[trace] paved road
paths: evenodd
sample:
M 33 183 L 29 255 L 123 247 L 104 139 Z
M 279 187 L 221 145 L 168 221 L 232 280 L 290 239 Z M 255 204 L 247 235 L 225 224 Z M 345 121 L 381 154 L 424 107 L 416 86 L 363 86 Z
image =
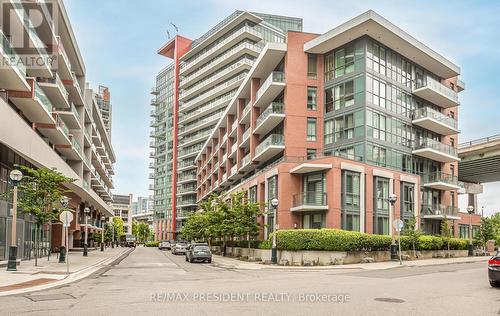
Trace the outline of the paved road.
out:
M 214 264 L 199 263 L 191 264 L 185 261 L 183 256 L 177 256 L 151 248 L 139 247 L 121 262 L 84 280 L 59 288 L 25 295 L 0 298 L 0 315 L 212 315 L 417 315 L 498 315 L 500 311 L 500 289 L 493 289 L 487 284 L 485 262 L 419 267 L 406 267 L 372 271 L 351 270 L 337 271 L 312 271 L 235 270 L 218 267 Z

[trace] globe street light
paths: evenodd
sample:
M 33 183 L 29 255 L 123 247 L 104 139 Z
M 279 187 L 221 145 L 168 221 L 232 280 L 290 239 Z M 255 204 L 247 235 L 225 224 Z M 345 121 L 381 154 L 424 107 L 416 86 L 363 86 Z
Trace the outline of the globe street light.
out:
M 271 206 L 273 209 L 273 230 L 272 247 L 272 251 L 271 262 L 274 264 L 278 263 L 277 262 L 277 239 L 276 241 L 277 235 L 276 237 L 278 227 L 277 226 L 277 208 L 279 204 L 279 200 L 277 198 L 273 198 L 270 202 Z
M 104 251 L 104 226 L 105 216 L 103 216 L 105 215 L 101 216 L 101 228 L 102 232 L 101 241 L 101 251 Z
M 87 242 L 88 234 L 88 228 L 87 223 L 88 215 L 90 212 L 90 208 L 86 207 L 84 208 L 85 224 L 85 232 L 84 243 L 83 256 L 88 256 L 88 246 Z
M 473 252 L 472 235 L 472 215 L 474 212 L 474 206 L 470 205 L 466 208 L 466 209 L 469 215 L 469 239 L 468 252 L 468 256 L 473 256 Z
M 392 239 L 390 248 L 391 260 L 395 261 L 398 260 L 397 248 L 398 248 L 395 241 L 395 237 L 392 226 L 392 223 L 389 223 L 389 224 L 391 231 L 391 235 Z M 389 201 L 391 205 L 391 214 L 392 214 L 391 218 L 394 219 L 395 217 L 395 204 L 397 200 L 397 198 L 396 194 L 390 194 L 389 197 Z
M 60 248 L 59 263 L 64 263 L 66 260 L 66 244 L 65 239 L 68 237 L 66 236 L 68 235 L 64 234 L 64 239 L 60 242 L 62 242 L 62 246 L 61 244 Z M 68 206 L 69 202 L 69 198 L 67 196 L 63 196 L 60 201 L 60 203 L 63 209 L 64 212 Z M 68 244 L 68 249 L 69 247 L 69 242 Z
M 16 240 L 17 238 L 16 234 L 17 222 L 17 187 L 21 180 L 22 180 L 23 176 L 22 172 L 18 170 L 12 170 L 9 175 L 9 177 L 13 185 L 13 202 L 11 239 L 11 245 L 9 249 L 9 257 L 7 267 L 7 271 L 17 271 L 17 244 Z

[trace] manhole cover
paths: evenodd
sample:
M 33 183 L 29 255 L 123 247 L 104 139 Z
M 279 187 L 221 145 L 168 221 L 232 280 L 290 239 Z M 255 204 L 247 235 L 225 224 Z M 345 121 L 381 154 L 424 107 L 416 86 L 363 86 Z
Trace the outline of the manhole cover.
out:
M 36 302 L 41 301 L 52 301 L 59 300 L 72 299 L 76 299 L 75 297 L 69 294 L 55 294 L 51 295 L 26 295 L 25 297 L 31 300 Z
M 377 301 L 393 303 L 404 303 L 405 301 L 401 299 L 395 298 L 376 298 L 373 300 Z

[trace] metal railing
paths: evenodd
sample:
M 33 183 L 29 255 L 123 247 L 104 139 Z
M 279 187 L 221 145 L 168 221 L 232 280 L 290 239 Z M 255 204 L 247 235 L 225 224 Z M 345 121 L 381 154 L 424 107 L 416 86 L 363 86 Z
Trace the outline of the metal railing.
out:
M 256 99 L 257 101 L 268 88 L 272 83 L 281 83 L 285 82 L 285 74 L 282 72 L 277 71 L 273 71 L 263 83 L 261 87 L 259 89 L 256 94 Z
M 301 192 L 303 193 L 293 195 L 293 207 L 301 206 L 305 205 L 312 206 L 327 206 L 327 194 L 326 192 L 316 191 L 312 191 L 308 192 Z
M 479 145 L 495 141 L 500 141 L 500 134 L 496 135 L 495 135 L 467 142 L 462 143 L 458 145 L 459 150 L 460 149 L 472 146 Z
M 273 146 L 284 146 L 284 136 L 280 134 L 271 134 L 258 145 L 255 149 L 255 156 L 259 155 L 262 152 L 268 147 Z
M 459 209 L 460 208 L 449 205 L 437 204 L 433 205 L 423 204 L 421 206 L 421 212 L 425 215 L 433 215 L 452 216 L 458 216 Z
M 422 149 L 426 148 L 430 148 L 438 151 L 455 157 L 459 155 L 456 148 L 451 146 L 432 139 L 428 138 L 417 141 L 417 142 L 414 148 L 414 150 Z
M 436 120 L 454 129 L 458 129 L 458 124 L 456 119 L 453 118 L 435 110 L 429 107 L 422 107 L 424 108 L 417 109 L 414 113 L 413 120 L 423 118 L 431 118 Z
M 284 107 L 283 103 L 279 102 L 272 102 L 260 115 L 257 119 L 256 122 L 256 126 L 258 126 L 271 114 L 283 114 L 284 112 Z
M 429 76 L 425 76 L 423 81 L 416 80 L 415 89 L 419 89 L 425 87 L 427 87 L 433 90 L 435 90 L 442 94 L 443 94 L 458 103 L 458 95 L 455 91 L 448 87 L 447 87 L 437 80 Z
M 459 186 L 459 184 L 458 177 L 450 174 L 444 173 L 440 171 L 422 175 L 422 181 L 425 185 L 425 183 L 429 183 L 442 182 L 454 185 Z

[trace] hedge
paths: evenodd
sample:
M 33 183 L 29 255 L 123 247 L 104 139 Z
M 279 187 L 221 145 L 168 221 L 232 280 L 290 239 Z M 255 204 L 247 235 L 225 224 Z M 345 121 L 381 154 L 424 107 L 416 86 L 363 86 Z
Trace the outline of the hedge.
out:
M 157 247 L 159 246 L 159 242 L 157 240 L 156 242 L 152 241 L 153 242 L 146 242 L 145 245 L 147 247 Z

